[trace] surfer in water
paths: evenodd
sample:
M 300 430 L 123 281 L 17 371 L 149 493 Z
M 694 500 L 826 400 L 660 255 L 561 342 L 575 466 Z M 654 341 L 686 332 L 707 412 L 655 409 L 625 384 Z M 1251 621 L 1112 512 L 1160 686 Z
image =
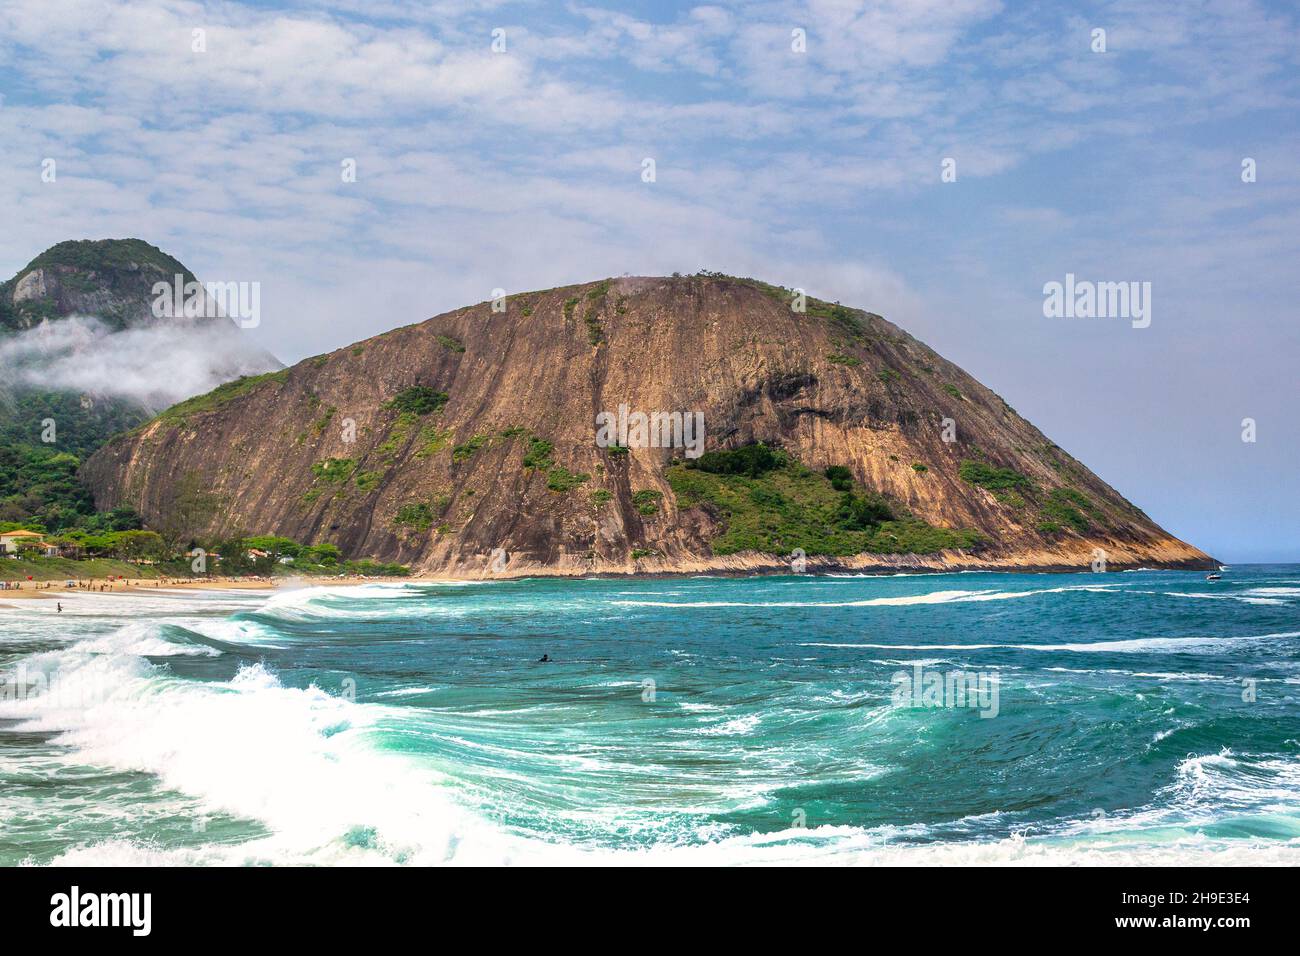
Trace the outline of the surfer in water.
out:
M 551 661 L 548 654 L 544 654 L 538 661 L 540 663 L 552 662 Z

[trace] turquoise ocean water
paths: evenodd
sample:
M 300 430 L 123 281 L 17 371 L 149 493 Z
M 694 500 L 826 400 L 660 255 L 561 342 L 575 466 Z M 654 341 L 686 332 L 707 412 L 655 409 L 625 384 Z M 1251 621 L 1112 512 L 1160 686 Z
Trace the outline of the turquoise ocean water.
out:
M 37 863 L 997 863 L 1294 863 L 1300 850 L 1300 566 L 1243 566 L 1211 584 L 1200 573 L 1013 574 L 519 581 L 290 589 L 271 594 L 226 591 L 64 596 L 61 616 L 50 601 L 20 601 L 0 614 L 0 864 Z M 897 691 L 918 678 L 950 685 L 920 706 Z M 978 680 L 985 696 L 954 697 L 952 675 Z

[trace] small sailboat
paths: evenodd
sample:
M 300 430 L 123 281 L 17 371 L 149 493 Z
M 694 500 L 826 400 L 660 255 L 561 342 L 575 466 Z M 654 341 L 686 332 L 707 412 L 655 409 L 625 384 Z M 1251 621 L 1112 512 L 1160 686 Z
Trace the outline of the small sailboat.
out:
M 1206 581 L 1216 581 L 1221 580 L 1222 575 L 1219 573 L 1222 569 L 1221 566 L 1218 570 L 1214 571 L 1206 576 Z

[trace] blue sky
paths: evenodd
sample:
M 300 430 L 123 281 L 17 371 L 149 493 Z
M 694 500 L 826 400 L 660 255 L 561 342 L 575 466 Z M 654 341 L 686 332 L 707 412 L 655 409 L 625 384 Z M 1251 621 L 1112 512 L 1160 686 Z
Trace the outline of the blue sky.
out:
M 95 2 L 8 0 L 0 8 L 0 273 L 8 275 L 59 239 L 138 235 L 176 255 L 204 278 L 261 282 L 263 325 L 247 333 L 288 362 L 491 295 L 613 275 L 715 270 L 764 278 L 883 313 L 971 372 L 1171 531 L 1227 561 L 1300 560 L 1298 399 L 1300 183 L 1300 16 L 1292 5 L 1217 3 L 778 2 L 693 4 Z M 1140 330 L 1121 319 L 1045 319 L 1042 286 L 1069 273 L 1096 281 L 1151 281 L 1152 325 Z M 357 182 L 342 183 L 340 163 L 355 158 Z M 1257 421 L 1257 442 L 1240 441 L 1245 417 Z M 941 162 L 956 159 L 956 182 L 941 182 Z M 44 158 L 56 159 L 57 181 L 41 182 Z M 806 53 L 790 49 L 794 28 L 807 31 Z M 1241 161 L 1256 160 L 1256 182 L 1242 182 Z M 656 182 L 641 180 L 644 158 L 656 160 Z M 493 29 L 505 30 L 506 52 L 491 50 Z M 1106 52 L 1092 51 L 1096 28 L 1106 30 Z M 206 51 L 192 51 L 193 30 L 205 30 Z

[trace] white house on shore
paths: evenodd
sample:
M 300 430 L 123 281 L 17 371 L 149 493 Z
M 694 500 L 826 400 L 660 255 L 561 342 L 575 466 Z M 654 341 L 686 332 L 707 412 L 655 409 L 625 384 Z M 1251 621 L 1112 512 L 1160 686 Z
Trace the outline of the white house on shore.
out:
M 45 535 L 27 530 L 17 530 L 0 533 L 0 552 L 11 555 L 16 554 L 21 546 L 37 546 L 45 556 L 57 556 L 59 548 L 46 542 Z

